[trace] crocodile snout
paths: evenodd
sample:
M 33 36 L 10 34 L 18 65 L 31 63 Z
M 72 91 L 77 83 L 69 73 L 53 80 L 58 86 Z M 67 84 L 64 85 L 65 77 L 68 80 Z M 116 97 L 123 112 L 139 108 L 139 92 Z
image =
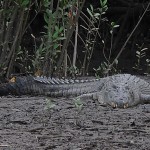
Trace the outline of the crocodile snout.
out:
M 109 97 L 107 94 L 107 98 L 105 96 L 105 99 L 107 99 L 107 102 L 112 108 L 128 108 L 130 103 L 130 98 L 128 96 L 124 96 L 120 97 L 119 95 L 116 95 L 113 97 L 109 95 Z

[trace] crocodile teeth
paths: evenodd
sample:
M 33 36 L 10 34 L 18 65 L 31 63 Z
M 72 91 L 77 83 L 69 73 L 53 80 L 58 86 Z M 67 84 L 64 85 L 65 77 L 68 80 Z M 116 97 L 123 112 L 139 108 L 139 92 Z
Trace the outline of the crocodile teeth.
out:
M 127 102 L 126 105 L 125 103 L 123 107 L 124 109 L 129 108 L 127 107 L 129 106 Z
M 112 101 L 111 105 L 113 108 L 117 108 L 118 105 L 113 102 Z

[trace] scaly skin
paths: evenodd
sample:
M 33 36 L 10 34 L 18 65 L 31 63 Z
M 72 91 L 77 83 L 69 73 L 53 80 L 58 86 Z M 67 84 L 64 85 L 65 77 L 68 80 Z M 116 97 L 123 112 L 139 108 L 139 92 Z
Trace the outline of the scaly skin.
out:
M 109 77 L 109 78 L 104 85 L 101 90 L 98 98 L 99 102 L 108 104 L 115 108 L 116 107 L 125 108 L 134 106 L 138 104 L 146 103 L 150 103 L 150 84 L 143 80 L 135 76 L 133 76 L 128 74 L 124 74 L 122 75 L 117 75 Z
M 100 84 L 102 84 L 100 80 L 95 79 L 89 80 L 78 80 L 56 79 L 52 78 L 54 79 L 43 77 L 35 77 L 29 76 L 27 77 L 17 77 L 15 83 L 10 83 L 2 84 L 0 87 L 0 95 L 6 95 L 10 93 L 10 94 L 17 95 L 31 94 L 32 95 L 43 95 L 55 97 L 66 96 L 77 96 L 82 94 L 94 92 L 98 91 Z
M 127 74 L 120 74 L 112 76 L 111 76 L 97 80 L 93 79 L 94 80 L 70 80 L 56 79 L 37 77 L 27 76 L 29 77 L 19 77 L 17 78 L 15 83 L 11 83 L 3 84 L 0 87 L 0 95 L 14 94 L 19 95 L 27 94 L 36 95 L 42 95 L 58 97 L 61 96 L 78 96 L 78 98 L 83 98 L 85 97 L 97 99 L 100 103 L 112 106 L 114 108 L 118 107 L 121 108 L 125 108 L 134 106 L 138 104 L 146 103 L 150 103 L 150 84 L 145 81 L 135 76 L 134 76 Z

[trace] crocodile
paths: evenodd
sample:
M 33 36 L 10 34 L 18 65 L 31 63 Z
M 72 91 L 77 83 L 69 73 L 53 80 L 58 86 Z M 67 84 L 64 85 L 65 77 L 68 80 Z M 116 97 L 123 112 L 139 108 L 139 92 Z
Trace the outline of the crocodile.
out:
M 75 96 L 78 98 L 88 98 L 97 99 L 101 104 L 106 105 L 112 106 L 114 108 L 126 108 L 134 106 L 140 104 L 150 103 L 150 84 L 144 80 L 136 76 L 128 74 L 119 74 L 115 75 L 97 79 L 86 80 L 64 79 L 42 77 L 26 76 L 20 77 L 16 77 L 16 81 L 14 82 L 4 83 L 0 85 L 0 96 L 3 96 L 8 94 L 17 95 L 24 95 L 28 94 L 33 95 L 43 95 L 53 97 L 62 97 Z

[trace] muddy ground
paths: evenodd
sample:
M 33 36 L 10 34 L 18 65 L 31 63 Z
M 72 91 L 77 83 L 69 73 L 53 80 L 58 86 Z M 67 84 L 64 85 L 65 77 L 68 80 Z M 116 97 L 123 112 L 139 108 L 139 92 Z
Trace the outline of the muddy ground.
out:
M 96 101 L 88 99 L 84 100 L 79 104 L 71 98 L 54 98 L 48 99 L 44 97 L 30 97 L 26 96 L 20 97 L 13 97 L 9 96 L 0 98 L 0 150 L 114 150 L 118 149 L 121 150 L 146 150 L 150 149 L 150 104 L 143 105 L 139 105 L 133 108 L 123 109 L 114 109 L 107 107 L 102 106 Z
M 5 97 L 0 97 L 0 150 L 118 150 L 150 150 L 150 104 L 140 105 L 133 108 L 121 109 L 114 109 L 110 107 L 106 107 L 99 104 L 98 101 L 88 99 L 80 101 L 76 101 L 72 98 L 51 98 L 36 96 L 38 97 L 24 96 L 18 97 L 10 96 Z M 150 83 L 150 78 L 143 77 Z

